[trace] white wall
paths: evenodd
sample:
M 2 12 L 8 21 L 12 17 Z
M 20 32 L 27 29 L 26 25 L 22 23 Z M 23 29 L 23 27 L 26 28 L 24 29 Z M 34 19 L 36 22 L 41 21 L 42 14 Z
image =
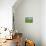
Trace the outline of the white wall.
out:
M 42 46 L 46 46 L 46 0 L 42 0 L 41 3 L 41 37 L 42 39 L 41 38 L 42 42 Z
M 36 46 L 42 46 L 40 45 L 41 43 L 40 39 L 41 41 L 41 33 L 40 35 L 41 31 L 41 20 L 40 22 L 41 18 L 40 19 L 41 15 L 41 0 L 23 0 L 23 2 L 15 9 L 14 7 L 15 13 L 14 11 L 15 19 L 15 28 L 19 31 L 17 32 L 22 32 L 23 33 L 25 38 L 28 37 L 26 38 L 31 39 L 35 41 L 36 42 Z M 28 16 L 33 17 L 33 23 L 25 23 L 25 17 L 30 17 Z M 14 4 L 14 6 L 15 6 L 15 5 Z M 27 34 L 28 34 L 28 35 L 27 36 Z
M 10 29 L 12 28 L 12 8 L 13 4 L 17 1 L 15 0 L 0 0 L 0 27 L 6 27 Z

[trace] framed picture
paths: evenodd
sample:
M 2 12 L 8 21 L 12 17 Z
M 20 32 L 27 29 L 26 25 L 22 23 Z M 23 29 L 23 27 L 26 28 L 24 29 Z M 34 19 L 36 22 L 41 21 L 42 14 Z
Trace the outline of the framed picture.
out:
M 25 23 L 33 23 L 33 17 L 25 17 Z

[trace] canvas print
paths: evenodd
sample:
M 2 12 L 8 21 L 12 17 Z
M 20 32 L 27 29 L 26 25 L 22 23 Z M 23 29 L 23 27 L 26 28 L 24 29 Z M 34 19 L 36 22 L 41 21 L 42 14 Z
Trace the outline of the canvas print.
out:
M 33 17 L 25 17 L 25 23 L 33 23 Z

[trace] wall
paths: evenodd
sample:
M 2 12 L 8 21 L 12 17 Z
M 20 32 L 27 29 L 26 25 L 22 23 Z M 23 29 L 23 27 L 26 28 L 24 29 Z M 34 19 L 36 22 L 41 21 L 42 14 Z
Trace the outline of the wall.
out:
M 42 0 L 41 3 L 41 36 L 42 46 L 46 46 L 46 0 Z
M 22 32 L 24 35 L 25 38 L 27 37 L 28 39 L 31 39 L 34 40 L 36 44 L 36 46 L 41 46 L 41 34 L 40 33 L 41 33 L 41 21 L 40 20 L 42 19 L 40 17 L 41 17 L 41 0 L 23 0 L 23 2 L 21 4 L 17 6 L 17 8 L 16 7 L 14 8 L 15 11 L 14 11 L 14 16 L 16 17 L 14 19 L 15 19 L 15 22 L 14 23 L 15 23 L 15 27 L 18 30 L 18 32 Z M 33 23 L 25 23 L 25 17 L 28 17 L 28 16 L 33 17 Z M 16 6 L 14 5 L 14 6 Z
M 12 8 L 13 4 L 17 1 L 15 0 L 0 0 L 0 27 L 6 27 L 10 29 L 12 28 Z

